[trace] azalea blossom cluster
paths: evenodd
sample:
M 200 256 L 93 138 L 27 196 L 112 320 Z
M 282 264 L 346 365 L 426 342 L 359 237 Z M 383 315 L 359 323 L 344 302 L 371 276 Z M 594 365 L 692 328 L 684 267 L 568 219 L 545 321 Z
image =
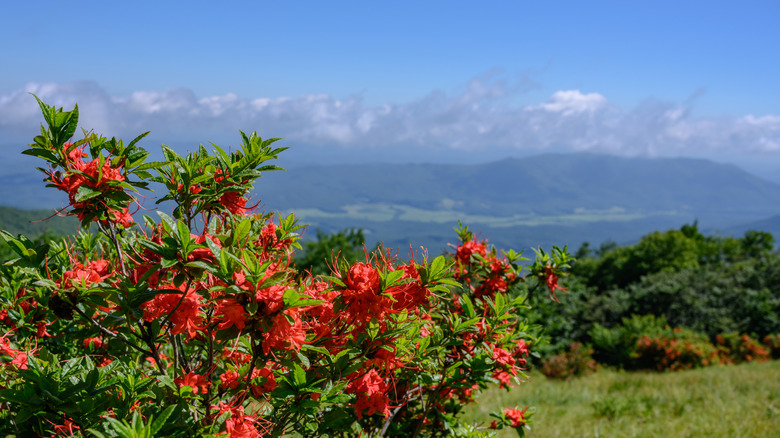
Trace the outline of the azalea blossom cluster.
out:
M 379 248 L 355 264 L 334 258 L 331 276 L 314 276 L 295 267 L 294 256 L 301 227 L 293 216 L 260 213 L 247 195 L 261 173 L 279 168 L 265 163 L 284 149 L 270 146 L 277 140 L 242 133 L 242 144 L 235 152 L 199 150 L 184 157 L 163 146 L 164 161 L 146 163 L 147 153 L 135 145 L 93 136 L 69 145 L 77 108 L 68 113 L 40 103 L 48 124 L 27 153 L 49 161 L 48 181 L 68 194 L 69 205 L 85 227 L 97 220 L 101 233 L 82 232 L 72 240 L 39 245 L 22 236 L 1 235 L 20 256 L 4 265 L 0 286 L 0 407 L 0 432 L 28 436 L 122 436 L 124 430 L 144 431 L 152 436 L 255 437 L 291 434 L 303 436 L 489 436 L 489 427 L 461 424 L 458 415 L 480 390 L 494 384 L 507 388 L 524 381 L 531 349 L 537 341 L 532 327 L 519 315 L 529 307 L 521 284 L 527 280 L 556 292 L 558 276 L 567 268 L 565 251 L 537 260 L 525 274 L 520 253 L 498 251 L 460 225 L 457 230 L 460 240 L 453 253 L 431 258 L 423 250 L 403 261 L 397 253 Z M 148 180 L 163 185 L 167 191 L 158 201 L 174 203 L 171 215 L 158 211 L 159 221 L 145 216 L 143 230 L 114 213 L 132 197 L 126 191 L 146 188 Z M 525 426 L 523 413 L 503 412 L 513 427 Z
M 65 191 L 68 195 L 69 205 L 73 208 L 72 212 L 81 221 L 89 217 L 98 217 L 98 211 L 102 209 L 106 210 L 108 220 L 123 227 L 129 227 L 134 221 L 126 206 L 120 209 L 106 208 L 107 204 L 100 206 L 102 194 L 123 190 L 117 184 L 125 180 L 122 171 L 122 161 L 113 165 L 110 159 L 93 158 L 90 162 L 84 161 L 89 155 L 83 152 L 87 144 L 77 146 L 68 142 L 64 144 L 60 155 L 63 157 L 64 171 L 58 171 L 50 170 L 48 180 L 60 190 Z

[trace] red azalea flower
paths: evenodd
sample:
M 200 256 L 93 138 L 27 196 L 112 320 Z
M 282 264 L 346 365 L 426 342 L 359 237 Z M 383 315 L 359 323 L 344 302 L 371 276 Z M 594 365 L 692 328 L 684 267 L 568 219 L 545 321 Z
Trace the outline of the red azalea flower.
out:
M 259 303 L 265 304 L 264 313 L 268 315 L 272 314 L 280 310 L 284 307 L 283 298 L 284 294 L 287 289 L 287 285 L 283 284 L 277 284 L 267 288 L 261 289 L 256 292 L 255 297 L 256 301 Z
M 503 349 L 499 348 L 494 348 L 493 355 L 493 359 L 500 363 L 511 367 L 515 364 L 516 360 L 512 357 L 510 353 Z
M 345 279 L 345 283 L 349 289 L 359 292 L 370 292 L 374 294 L 379 293 L 380 281 L 379 274 L 376 269 L 371 266 L 361 262 L 357 262 L 351 266 Z
M 253 396 L 259 397 L 264 393 L 272 392 L 278 385 L 272 370 L 266 367 L 267 368 L 255 369 L 253 371 L 250 386 Z
M 214 406 L 219 412 L 219 417 L 226 412 L 230 412 L 230 417 L 225 421 L 225 425 L 227 433 L 227 438 L 258 438 L 262 436 L 258 429 L 261 419 L 255 416 L 245 414 L 242 406 L 232 407 L 220 402 L 220 406 Z
M 219 376 L 221 383 L 221 388 L 231 389 L 235 389 L 239 387 L 240 383 L 240 374 L 236 371 L 227 370 Z
M 232 298 L 218 299 L 214 315 L 219 322 L 216 326 L 217 330 L 222 330 L 234 325 L 235 325 L 238 330 L 242 330 L 245 327 L 247 314 L 243 306 L 233 299 Z
M 170 293 L 157 295 L 151 300 L 141 305 L 144 310 L 143 320 L 150 322 L 160 317 L 167 316 L 172 325 L 171 334 L 179 334 L 186 331 L 188 334 L 188 340 L 194 338 L 198 331 L 204 330 L 201 308 L 201 297 L 197 294 L 191 291 L 188 293 L 184 291 L 184 297 L 180 294 Z M 178 290 L 183 290 L 184 286 L 182 285 Z
M 379 412 L 386 417 L 390 416 L 388 391 L 389 387 L 383 378 L 379 375 L 374 368 L 352 380 L 347 386 L 345 392 L 358 395 L 354 407 L 357 416 L 362 419 L 364 414 L 369 416 Z
M 545 281 L 550 293 L 552 299 L 557 302 L 558 300 L 555 291 L 559 290 L 567 292 L 565 288 L 561 287 L 558 283 L 559 279 L 558 275 L 556 274 L 551 266 L 546 266 L 544 271 Z
M 510 383 L 514 375 L 508 372 L 501 370 L 495 370 L 493 373 L 493 377 L 499 381 L 499 387 L 503 389 L 503 388 L 510 387 Z
M 296 313 L 289 315 L 279 313 L 272 318 L 272 324 L 270 329 L 264 334 L 263 351 L 267 356 L 270 352 L 271 348 L 283 350 L 294 350 L 299 351 L 306 338 L 306 332 L 302 322 Z M 288 319 L 288 315 L 295 321 L 291 324 Z
M 530 351 L 528 344 L 523 339 L 519 339 L 516 344 L 514 353 L 512 354 L 525 357 L 529 355 Z
M 456 250 L 456 257 L 462 264 L 466 264 L 470 263 L 470 259 L 473 254 L 478 254 L 484 257 L 486 254 L 486 245 L 478 242 L 475 239 L 471 241 L 466 242 L 459 246 Z
M 127 207 L 126 207 L 121 210 L 113 210 L 109 209 L 108 213 L 109 219 L 112 223 L 118 224 L 125 228 L 129 228 L 134 222 L 134 220 Z
M 242 195 L 237 192 L 227 192 L 219 198 L 218 202 L 222 205 L 231 213 L 235 215 L 246 215 L 248 211 L 252 211 L 252 207 L 248 208 L 246 206 L 247 200 Z
M 191 387 L 194 394 L 205 394 L 208 390 L 210 383 L 204 376 L 191 372 L 189 373 L 178 377 L 173 381 L 180 387 L 188 386 Z
M 522 410 L 507 408 L 504 411 L 504 415 L 507 419 L 511 421 L 511 427 L 518 427 L 527 424 L 527 422 L 525 418 L 525 414 L 528 408 L 527 407 Z

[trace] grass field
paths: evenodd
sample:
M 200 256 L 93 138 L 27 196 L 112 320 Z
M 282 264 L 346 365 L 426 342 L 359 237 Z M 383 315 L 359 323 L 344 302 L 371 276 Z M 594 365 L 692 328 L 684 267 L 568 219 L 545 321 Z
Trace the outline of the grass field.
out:
M 489 412 L 517 405 L 535 407 L 534 424 L 527 437 L 780 437 L 780 361 L 731 366 L 719 366 L 689 371 L 670 373 L 631 373 L 603 370 L 593 375 L 569 381 L 548 380 L 537 372 L 530 373 L 530 381 L 521 385 L 510 392 L 496 389 L 489 390 L 480 395 L 474 408 L 467 412 L 466 420 L 486 419 Z M 501 437 L 517 436 L 514 430 L 503 430 Z

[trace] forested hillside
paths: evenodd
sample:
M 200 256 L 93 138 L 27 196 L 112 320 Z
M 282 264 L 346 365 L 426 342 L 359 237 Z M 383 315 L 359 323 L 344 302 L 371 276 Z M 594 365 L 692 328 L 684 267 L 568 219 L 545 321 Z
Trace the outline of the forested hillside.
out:
M 573 343 L 588 345 L 599 362 L 615 366 L 640 368 L 661 366 L 669 357 L 655 357 L 652 366 L 639 360 L 650 346 L 661 348 L 661 356 L 677 348 L 685 349 L 676 353 L 688 358 L 691 366 L 717 362 L 720 350 L 742 349 L 743 359 L 768 358 L 769 352 L 758 346 L 759 339 L 773 344 L 780 329 L 780 255 L 775 250 L 775 239 L 770 233 L 749 230 L 741 238 L 706 236 L 693 224 L 666 231 L 647 234 L 638 243 L 629 246 L 603 245 L 597 249 L 585 245 L 578 250 L 571 274 L 565 281 L 569 293 L 558 293 L 559 303 L 534 297 L 535 312 L 528 315 L 546 323 L 549 345 L 545 354 L 562 353 Z
M 24 210 L 8 207 L 0 206 L 0 228 L 14 235 L 21 234 L 28 236 L 37 236 L 43 233 L 48 233 L 56 235 L 66 235 L 73 234 L 78 231 L 78 223 L 75 217 L 65 217 L 57 216 L 55 209 L 45 210 Z

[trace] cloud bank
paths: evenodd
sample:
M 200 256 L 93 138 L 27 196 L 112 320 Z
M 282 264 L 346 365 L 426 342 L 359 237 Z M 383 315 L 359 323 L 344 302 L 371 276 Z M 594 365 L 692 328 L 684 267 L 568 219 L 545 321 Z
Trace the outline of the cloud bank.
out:
M 111 95 L 95 82 L 59 83 L 30 83 L 23 89 L 0 96 L 0 137 L 5 138 L 30 138 L 42 120 L 36 101 L 27 93 L 34 93 L 47 103 L 68 109 L 78 102 L 81 115 L 80 125 L 107 136 L 129 138 L 151 129 L 154 138 L 197 139 L 203 142 L 237 138 L 237 130 L 258 130 L 262 136 L 283 137 L 289 143 L 299 143 L 326 148 L 334 147 L 383 149 L 401 146 L 444 151 L 504 151 L 508 154 L 518 151 L 572 150 L 627 155 L 659 156 L 715 153 L 756 154 L 780 152 L 780 115 L 748 115 L 726 118 L 692 117 L 690 103 L 679 104 L 649 100 L 631 109 L 617 108 L 602 94 L 568 90 L 556 91 L 545 102 L 514 106 L 510 102 L 519 89 L 488 76 L 472 79 L 459 94 L 450 94 L 438 91 L 405 104 L 366 105 L 359 96 L 339 99 L 324 93 L 276 98 L 247 98 L 230 94 L 200 98 L 192 90 L 138 91 L 123 97 Z

